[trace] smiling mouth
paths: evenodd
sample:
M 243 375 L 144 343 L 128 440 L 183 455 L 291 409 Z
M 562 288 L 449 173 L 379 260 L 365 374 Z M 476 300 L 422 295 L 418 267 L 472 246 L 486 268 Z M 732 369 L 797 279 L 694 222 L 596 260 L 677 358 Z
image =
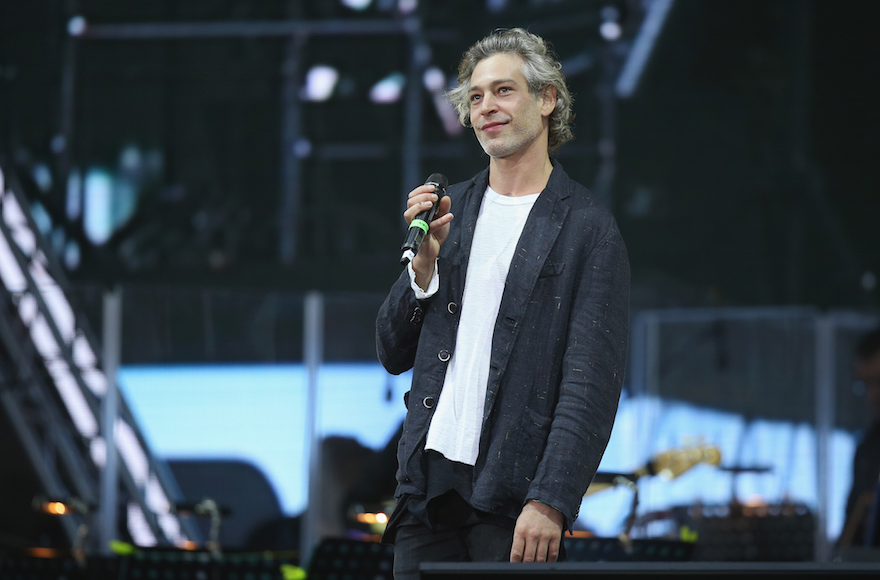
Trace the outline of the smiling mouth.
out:
M 507 123 L 503 122 L 494 122 L 492 123 L 488 123 L 481 128 L 482 131 L 490 131 L 494 129 L 505 125 Z

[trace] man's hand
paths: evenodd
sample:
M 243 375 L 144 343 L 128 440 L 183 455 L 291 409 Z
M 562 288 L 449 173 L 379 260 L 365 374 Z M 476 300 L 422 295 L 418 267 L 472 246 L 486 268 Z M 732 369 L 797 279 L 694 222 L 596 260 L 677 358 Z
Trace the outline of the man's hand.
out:
M 439 253 L 440 247 L 448 235 L 450 222 L 454 216 L 449 212 L 451 208 L 451 199 L 447 196 L 440 200 L 438 208 L 434 218 L 429 225 L 429 230 L 411 264 L 416 275 L 416 283 L 426 291 L 433 275 L 435 261 Z M 426 184 L 418 187 L 409 193 L 404 217 L 408 225 L 420 212 L 430 208 L 431 203 L 436 202 L 437 196 L 434 192 L 434 186 Z
M 516 521 L 510 558 L 510 562 L 555 562 L 558 558 L 564 520 L 563 516 L 558 510 L 536 501 L 530 501 L 524 506 L 520 515 Z

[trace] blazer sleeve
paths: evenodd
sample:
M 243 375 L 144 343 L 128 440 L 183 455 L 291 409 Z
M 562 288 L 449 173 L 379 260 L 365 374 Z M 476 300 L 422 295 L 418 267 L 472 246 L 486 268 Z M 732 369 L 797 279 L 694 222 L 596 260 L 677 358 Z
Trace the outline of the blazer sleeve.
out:
M 379 310 L 376 323 L 376 345 L 378 358 L 389 373 L 398 375 L 412 368 L 414 363 L 424 315 L 423 302 L 428 302 L 417 300 L 411 286 L 408 271 L 404 269 L 392 288 Z
M 559 510 L 564 516 L 567 529 L 571 528 L 578 514 L 583 496 L 594 476 L 609 440 L 619 401 L 626 363 L 628 342 L 630 271 L 626 248 L 615 224 L 589 253 L 575 284 L 572 307 L 563 359 L 558 397 L 545 449 L 525 501 L 536 500 Z

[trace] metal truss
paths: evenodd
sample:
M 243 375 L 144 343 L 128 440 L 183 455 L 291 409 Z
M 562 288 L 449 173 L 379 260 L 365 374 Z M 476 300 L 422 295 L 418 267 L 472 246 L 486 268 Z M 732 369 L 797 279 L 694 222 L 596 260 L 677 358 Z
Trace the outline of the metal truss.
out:
M 180 500 L 176 482 L 152 455 L 130 411 L 120 397 L 117 417 L 102 426 L 101 410 L 108 393 L 117 388 L 102 369 L 94 347 L 96 342 L 85 320 L 69 300 L 68 285 L 60 266 L 52 257 L 29 212 L 17 180 L 0 159 L 0 308 L 0 402 L 21 442 L 42 485 L 47 498 L 72 506 L 61 520 L 73 546 L 83 547 L 88 528 L 93 522 L 96 508 L 109 509 L 101 496 L 100 476 L 112 455 L 118 468 L 118 482 L 128 504 L 127 530 L 136 543 L 143 545 L 178 545 L 199 539 L 199 531 L 191 521 L 172 513 L 174 502 Z M 112 424 L 113 438 L 108 441 L 107 426 Z

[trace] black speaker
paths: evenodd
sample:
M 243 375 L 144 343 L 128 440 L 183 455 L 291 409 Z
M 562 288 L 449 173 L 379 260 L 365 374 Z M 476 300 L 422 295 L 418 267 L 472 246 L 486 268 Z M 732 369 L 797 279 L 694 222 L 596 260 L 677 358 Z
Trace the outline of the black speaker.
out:
M 308 580 L 393 580 L 392 568 L 393 562 L 393 549 L 391 545 L 340 538 L 329 538 L 322 541 L 314 551 L 308 567 Z

